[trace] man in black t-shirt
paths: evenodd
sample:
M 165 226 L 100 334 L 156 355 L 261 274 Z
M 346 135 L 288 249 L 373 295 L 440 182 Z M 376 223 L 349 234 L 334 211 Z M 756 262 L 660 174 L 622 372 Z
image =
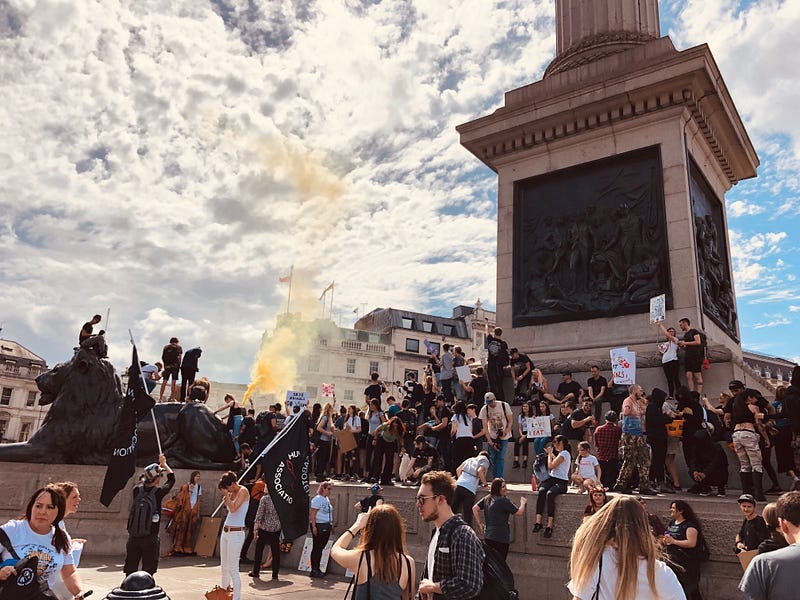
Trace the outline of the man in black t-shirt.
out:
M 510 349 L 511 373 L 515 384 L 515 404 L 523 402 L 526 400 L 530 384 L 532 371 L 534 367 L 533 363 L 527 355 L 519 352 L 517 348 Z M 516 401 L 518 398 L 522 398 L 521 402 Z
M 371 399 L 378 399 L 382 411 L 382 394 L 386 392 L 387 390 L 384 384 L 379 379 L 379 375 L 377 372 L 373 372 L 370 377 L 371 381 L 370 385 L 365 388 L 364 393 L 365 398 L 364 399 L 365 404 L 369 405 Z
M 569 420 L 570 427 L 574 436 L 564 433 L 569 439 L 573 439 L 579 441 L 588 441 L 587 432 L 590 427 L 594 426 L 598 423 L 592 413 L 592 401 L 589 399 L 584 399 L 581 408 L 571 413 Z
M 451 429 L 452 413 L 445 404 L 445 397 L 441 394 L 437 396 L 436 408 L 436 412 L 439 423 L 433 429 L 435 435 L 438 440 L 437 450 L 444 464 L 444 469 L 448 471 L 451 467 Z
M 566 371 L 562 373 L 563 380 L 559 385 L 557 389 L 556 398 L 562 403 L 571 400 L 577 404 L 578 402 L 582 401 L 583 394 L 583 390 L 579 384 L 572 379 L 572 372 Z
M 418 420 L 418 413 L 413 409 L 410 400 L 406 399 L 401 402 L 402 409 L 398 415 L 405 427 L 405 431 L 403 441 L 403 446 L 410 457 L 413 452 Z
M 101 330 L 97 335 L 93 335 L 93 325 L 98 324 L 101 320 L 101 315 L 97 314 L 88 322 L 84 323 L 79 333 L 79 345 L 82 349 L 91 350 L 100 358 L 107 358 L 107 346 L 104 337 L 105 331 Z
M 487 353 L 487 376 L 489 383 L 490 390 L 494 393 L 497 400 L 501 402 L 505 400 L 503 385 L 505 374 L 505 369 L 509 364 L 508 344 L 501 338 L 503 332 L 501 327 L 494 327 L 494 335 L 488 334 L 488 321 L 485 325 L 485 334 Z
M 594 415 L 598 423 L 603 415 L 602 408 L 602 404 L 605 399 L 606 391 L 608 387 L 608 383 L 606 378 L 600 375 L 600 371 L 598 366 L 594 365 L 590 367 L 591 375 L 587 382 L 587 387 L 589 395 L 594 404 Z
M 684 358 L 687 386 L 690 391 L 697 391 L 702 398 L 703 392 L 703 381 L 702 368 L 705 357 L 705 350 L 701 334 L 698 330 L 691 328 L 691 324 L 688 318 L 684 318 L 679 320 L 679 326 L 684 335 L 682 340 L 678 342 L 679 347 L 685 350 Z
M 488 381 L 484 375 L 484 369 L 478 366 L 475 370 L 475 375 L 469 383 L 465 385 L 465 388 L 470 395 L 467 400 L 476 404 L 476 405 L 482 403 L 486 393 L 489 391 L 489 385 Z
M 415 439 L 415 448 L 412 457 L 412 469 L 408 481 L 418 482 L 422 475 L 432 470 L 439 457 L 439 453 L 427 441 L 424 436 L 418 435 Z

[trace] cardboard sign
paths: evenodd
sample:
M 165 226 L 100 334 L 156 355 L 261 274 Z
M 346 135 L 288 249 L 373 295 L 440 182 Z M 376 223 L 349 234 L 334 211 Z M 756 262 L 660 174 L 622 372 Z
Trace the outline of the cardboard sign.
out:
M 469 366 L 463 365 L 465 366 L 460 366 L 455 368 L 457 377 L 460 382 L 465 383 L 469 383 L 471 380 L 471 372 Z
M 527 438 L 547 437 L 551 437 L 551 421 L 549 417 L 530 417 L 526 419 L 527 421 Z
M 198 557 L 213 557 L 222 524 L 222 517 L 203 517 L 201 523 L 198 538 L 194 548 Z
M 310 556 L 313 546 L 313 538 L 309 536 L 305 538 L 305 540 L 298 567 L 298 571 L 310 572 L 311 570 Z M 320 570 L 324 573 L 326 572 L 332 546 L 333 546 L 334 540 L 330 539 L 324 548 L 321 556 L 320 565 Z
M 309 396 L 308 392 L 292 391 L 287 391 L 286 396 L 286 406 L 292 409 L 296 406 L 301 408 L 305 408 L 308 404 Z
M 614 384 L 627 385 L 633 385 L 636 381 L 636 357 L 635 352 L 628 351 L 627 347 L 623 348 L 617 348 L 610 351 L 612 375 L 612 380 Z
M 737 554 L 739 560 L 742 567 L 743 571 L 746 571 L 750 563 L 758 554 L 758 550 L 753 550 L 743 551 Z
M 322 383 L 321 387 L 322 389 L 321 393 L 322 397 L 331 398 L 335 398 L 335 384 L 331 383 Z
M 357 448 L 357 444 L 354 435 L 350 429 L 344 429 L 342 430 L 336 430 L 334 434 L 339 446 L 340 452 L 345 453 Z
M 650 322 L 651 324 L 665 321 L 665 315 L 666 307 L 664 294 L 657 296 L 650 299 Z

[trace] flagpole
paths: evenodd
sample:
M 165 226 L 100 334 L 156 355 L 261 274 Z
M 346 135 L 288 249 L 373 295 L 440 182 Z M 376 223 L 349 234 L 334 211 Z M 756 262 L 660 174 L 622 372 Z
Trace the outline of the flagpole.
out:
M 158 425 L 155 417 L 153 407 L 150 411 L 153 422 L 154 428 L 158 449 L 158 454 L 159 458 L 163 453 L 161 444 L 160 437 L 158 430 Z M 147 393 L 147 387 L 145 377 L 140 365 L 136 365 L 139 367 L 139 372 L 143 387 Z M 129 329 L 130 342 L 135 349 L 135 343 L 132 334 L 131 330 Z
M 237 485 L 241 482 L 253 467 L 266 455 L 268 451 L 284 437 L 285 437 L 294 425 L 299 419 L 296 415 L 285 428 L 279 432 L 262 452 L 258 456 L 255 460 L 252 460 L 237 481 Z M 213 512 L 211 516 L 213 518 L 224 504 L 223 500 Z
M 289 287 L 287 299 L 287 314 L 289 314 L 290 310 L 290 303 L 292 286 L 293 272 L 293 264 L 290 268 L 289 285 Z
M 106 318 L 104 330 L 105 330 L 107 337 L 110 328 L 109 324 L 110 318 L 110 307 L 107 308 L 107 313 Z
M 329 317 L 332 322 L 332 318 L 333 300 L 335 287 L 335 282 L 331 282 L 331 295 L 330 306 Z

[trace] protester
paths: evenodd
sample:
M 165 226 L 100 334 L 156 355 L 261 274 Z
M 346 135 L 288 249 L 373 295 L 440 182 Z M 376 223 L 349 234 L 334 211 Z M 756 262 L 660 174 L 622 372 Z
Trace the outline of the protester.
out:
M 774 438 L 774 445 L 778 472 L 784 473 L 791 479 L 791 490 L 800 489 L 800 479 L 798 475 L 798 466 L 794 464 L 794 459 L 792 447 L 792 434 L 791 423 L 785 408 L 784 400 L 787 390 L 787 386 L 780 386 L 776 389 L 773 404 L 775 411 L 775 427 L 778 433 Z M 769 453 L 766 460 L 769 462 Z M 768 490 L 764 493 L 768 493 L 772 490 Z M 766 448 L 767 454 L 770 449 Z
M 472 518 L 472 508 L 474 504 L 478 486 L 487 486 L 487 472 L 489 468 L 488 452 L 482 451 L 478 456 L 465 460 L 456 470 L 457 479 L 451 507 L 454 513 L 460 513 L 467 524 L 471 524 Z
M 356 511 L 366 513 L 376 506 L 384 503 L 384 499 L 380 492 L 384 489 L 379 485 L 374 483 L 370 489 L 371 493 L 361 500 L 356 502 L 353 506 Z
M 423 521 L 433 523 L 435 529 L 428 548 L 426 561 L 419 587 L 419 595 L 421 599 L 465 600 L 475 597 L 483 587 L 484 579 L 482 566 L 485 557 L 485 553 L 476 534 L 464 521 L 460 515 L 455 515 L 451 508 L 455 487 L 455 481 L 450 473 L 443 471 L 434 471 L 424 475 L 416 497 L 417 510 Z
M 202 494 L 202 488 L 200 484 L 200 471 L 193 471 L 187 483 L 182 485 L 176 496 L 175 507 L 167 531 L 172 534 L 172 546 L 170 554 L 175 555 L 195 555 L 194 544 L 196 530 L 200 515 L 200 498 Z
M 558 385 L 555 397 L 562 403 L 569 401 L 573 401 L 576 405 L 583 400 L 584 392 L 580 384 L 572 379 L 572 374 L 569 370 L 562 373 L 562 382 Z
M 441 368 L 439 376 L 439 381 L 443 395 L 445 399 L 445 403 L 449 406 L 453 403 L 453 392 L 452 385 L 455 374 L 454 367 L 454 356 L 451 350 L 451 344 L 445 343 L 442 347 L 442 352 L 439 358 Z
M 330 461 L 331 451 L 331 445 L 333 434 L 334 425 L 333 406 L 332 402 L 326 402 L 318 419 L 315 423 L 315 430 L 318 435 L 317 450 L 314 456 L 314 467 L 316 479 L 318 483 L 325 480 L 325 474 Z
M 531 398 L 540 401 L 545 401 L 551 404 L 557 404 L 558 400 L 549 392 L 549 385 L 546 378 L 540 369 L 534 368 L 532 372 L 531 385 Z
M 762 541 L 758 547 L 758 553 L 762 554 L 786 547 L 788 543 L 781 530 L 777 512 L 777 504 L 773 502 L 766 505 L 762 512 L 762 516 L 770 533 L 770 537 Z
M 582 441 L 578 445 L 578 456 L 575 462 L 576 468 L 572 476 L 573 483 L 579 487 L 579 493 L 588 492 L 601 484 L 602 471 L 599 462 L 595 456 L 591 455 L 589 442 Z
M 485 404 L 481 409 L 479 416 L 483 424 L 482 434 L 487 437 L 489 457 L 493 477 L 504 477 L 504 462 L 508 441 L 512 436 L 513 414 L 511 408 L 506 402 L 497 399 L 494 393 L 488 391 L 484 399 Z
M 382 409 L 381 399 L 383 394 L 387 392 L 386 386 L 380 379 L 379 373 L 373 371 L 370 375 L 370 385 L 365 388 L 364 393 L 364 400 L 365 404 L 370 405 L 374 399 L 378 401 L 378 410 L 381 411 Z
M 250 486 L 249 495 L 250 493 L 245 519 L 246 535 L 240 551 L 240 564 L 250 564 L 254 562 L 247 557 L 250 545 L 255 538 L 255 519 L 261 499 L 266 492 L 266 488 L 265 475 L 263 474 Z
M 679 320 L 679 327 L 684 334 L 683 339 L 678 342 L 679 347 L 684 350 L 684 361 L 687 385 L 689 391 L 695 391 L 702 396 L 703 388 L 703 381 L 702 368 L 705 357 L 705 351 L 702 334 L 698 330 L 691 328 L 691 324 L 689 318 L 683 318 Z
M 520 412 L 517 418 L 518 433 L 519 437 L 514 437 L 514 455 L 512 468 L 516 469 L 520 467 L 520 458 L 522 458 L 522 468 L 526 470 L 528 461 L 528 448 L 533 439 L 527 436 L 528 419 L 533 417 L 532 408 L 530 402 L 522 402 Z
M 555 496 L 566 493 L 569 477 L 569 472 L 571 460 L 570 447 L 567 438 L 562 435 L 557 435 L 554 440 L 553 444 L 548 444 L 545 448 L 547 456 L 547 466 L 549 473 L 549 478 L 542 482 L 539 486 L 537 499 L 535 523 L 532 532 L 537 533 L 542 530 L 543 513 L 546 505 L 547 519 L 547 524 L 544 530 L 544 538 L 552 538 L 555 507 Z
M 476 404 L 480 404 L 486 393 L 489 389 L 489 384 L 488 380 L 485 376 L 483 367 L 477 367 L 475 370 L 475 374 L 470 381 L 464 384 L 465 389 L 470 397 L 470 402 Z
M 343 429 L 348 429 L 352 434 L 356 443 L 356 447 L 342 455 L 342 472 L 344 480 L 357 481 L 360 470 L 359 449 L 361 434 L 361 420 L 358 415 L 357 407 L 354 405 L 350 405 L 347 410 L 343 424 Z
M 133 505 L 129 515 L 127 528 L 129 535 L 126 546 L 126 555 L 122 571 L 127 575 L 140 570 L 139 566 L 141 562 L 141 569 L 153 575 L 157 570 L 160 554 L 159 530 L 162 501 L 175 484 L 175 475 L 167 463 L 165 455 L 160 455 L 158 464 L 152 464 L 145 468 L 139 484 L 133 488 Z M 159 486 L 163 473 L 167 474 L 167 481 Z
M 177 383 L 183 351 L 180 345 L 177 337 L 171 337 L 169 343 L 162 348 L 162 361 L 164 366 L 163 373 L 163 379 L 160 392 L 159 402 L 163 402 L 164 396 L 168 382 L 172 380 L 169 400 L 177 399 Z
M 65 519 L 70 516 L 77 513 L 81 500 L 80 492 L 76 483 L 69 481 L 64 481 L 53 484 L 61 490 L 65 497 L 65 512 L 64 517 Z M 70 536 L 71 541 L 83 545 L 88 540 L 81 538 L 74 538 Z M 64 521 L 60 521 L 60 527 L 66 531 Z
M 312 499 L 310 505 L 310 521 L 313 543 L 310 559 L 311 566 L 310 577 L 315 578 L 322 578 L 326 575 L 320 569 L 321 557 L 325 546 L 329 540 L 334 524 L 334 517 L 333 506 L 329 499 L 331 488 L 331 482 L 325 481 L 318 485 L 317 493 Z
M 533 363 L 529 357 L 521 352 L 516 348 L 509 349 L 511 372 L 514 384 L 514 404 L 520 404 L 526 402 L 528 397 L 528 392 L 532 375 Z
M 660 491 L 664 488 L 665 464 L 668 445 L 668 438 L 666 425 L 673 421 L 672 417 L 664 413 L 663 408 L 666 397 L 665 392 L 659 388 L 654 388 L 648 400 L 645 415 L 647 426 L 647 441 L 651 451 L 651 463 L 649 473 L 649 479 L 653 484 L 654 489 Z
M 594 438 L 596 449 L 596 454 L 602 473 L 601 481 L 604 488 L 611 489 L 614 485 L 619 473 L 619 447 L 622 431 L 618 424 L 618 414 L 612 410 L 605 413 L 605 423 L 597 427 L 594 433 Z
M 672 327 L 666 328 L 659 322 L 658 326 L 666 337 L 666 341 L 658 345 L 658 349 L 662 356 L 661 360 L 664 373 L 667 383 L 669 396 L 673 397 L 677 388 L 681 385 L 680 380 L 678 352 L 679 343 L 676 330 Z
M 374 475 L 371 479 L 372 483 L 378 483 L 382 486 L 393 486 L 392 475 L 395 455 L 401 445 L 404 434 L 404 426 L 399 417 L 394 416 L 378 427 L 373 434 L 373 444 L 375 448 L 370 472 Z M 380 481 L 377 480 L 380 475 Z
M 436 422 L 431 428 L 432 433 L 436 438 L 436 447 L 444 464 L 445 469 L 453 471 L 452 460 L 452 446 L 451 427 L 452 413 L 446 403 L 445 396 L 440 394 L 436 398 L 435 414 Z
M 792 432 L 792 439 L 791 446 L 793 450 L 793 462 L 797 469 L 800 469 L 800 366 L 795 366 L 792 373 L 790 384 L 783 396 L 784 408 L 785 415 L 787 416 Z M 793 486 L 795 490 L 800 488 L 800 482 L 795 482 Z
M 800 526 L 800 492 L 792 491 L 782 495 L 776 502 L 777 515 L 781 530 L 790 546 L 757 556 L 751 561 L 740 582 L 739 589 L 747 600 L 779 600 L 796 597 L 800 584 Z
M 735 397 L 732 409 L 732 417 L 734 425 L 733 442 L 740 464 L 740 475 L 743 493 L 752 493 L 757 501 L 766 501 L 763 491 L 762 457 L 759 445 L 759 436 L 755 425 L 763 420 L 764 414 L 757 408 L 757 402 L 760 395 L 756 390 L 746 389 Z
M 270 558 L 272 570 L 272 581 L 278 580 L 280 565 L 280 538 L 281 524 L 269 493 L 264 493 L 260 498 L 254 522 L 254 537 L 256 541 L 254 568 L 247 574 L 257 580 L 260 576 L 260 570 L 262 563 L 264 549 L 269 543 L 270 551 Z
M 458 401 L 453 406 L 453 418 L 451 426 L 451 433 L 453 440 L 452 458 L 455 465 L 459 465 L 467 459 L 475 455 L 475 444 L 473 430 L 473 419 L 468 413 L 466 404 L 462 401 Z
M 667 446 L 665 458 L 666 479 L 660 489 L 661 493 L 666 493 L 673 494 L 682 491 L 679 477 L 675 461 L 678 454 L 682 450 L 681 445 L 681 437 L 667 435 Z M 673 398 L 667 398 L 662 407 L 662 412 L 673 420 L 682 419 L 682 415 L 677 412 L 677 401 Z
M 501 402 L 505 402 L 504 384 L 506 368 L 509 366 L 509 360 L 508 345 L 502 338 L 503 330 L 499 327 L 495 327 L 493 331 L 493 335 L 489 334 L 489 327 L 487 322 L 484 329 L 485 342 L 487 350 L 487 374 L 490 390 L 497 398 Z
M 727 456 L 721 446 L 713 441 L 706 430 L 702 429 L 695 432 L 695 442 L 694 461 L 688 468 L 690 477 L 696 482 L 688 491 L 703 496 L 711 495 L 711 486 L 717 486 L 717 496 L 722 497 L 726 495 L 726 488 L 728 480 L 728 461 Z
M 233 600 L 241 600 L 241 580 L 239 572 L 239 562 L 241 554 L 241 550 L 246 534 L 245 519 L 248 506 L 249 493 L 246 488 L 238 484 L 236 474 L 229 470 L 221 478 L 218 484 L 218 488 L 222 493 L 222 499 L 228 513 L 222 528 L 219 543 L 221 574 L 221 588 L 227 588 L 232 585 Z
M 623 461 L 617 481 L 613 491 L 623 493 L 631 493 L 630 483 L 634 470 L 638 471 L 640 480 L 639 489 L 640 494 L 657 494 L 648 481 L 650 465 L 650 451 L 645 441 L 644 435 L 645 427 L 645 414 L 647 401 L 640 385 L 634 384 L 629 387 L 629 396 L 623 401 L 622 412 L 622 436 L 620 442 L 620 453 Z
M 59 583 L 59 579 L 75 600 L 83 599 L 84 586 L 80 575 L 75 566 L 72 553 L 70 537 L 64 529 L 59 526 L 66 513 L 66 499 L 61 488 L 51 483 L 36 490 L 28 500 L 23 518 L 12 519 L 0 527 L 9 541 L 0 541 L 0 552 L 3 558 L 9 558 L 13 551 L 20 559 L 34 556 L 38 558 L 37 575 L 51 587 Z M 18 575 L 12 566 L 5 566 L 0 571 L 0 580 L 5 580 L 11 575 Z
M 194 383 L 196 374 L 199 370 L 198 363 L 203 350 L 199 347 L 188 350 L 183 356 L 180 367 L 181 379 L 180 402 L 186 401 L 188 387 Z
M 739 508 L 744 517 L 742 524 L 739 531 L 736 536 L 734 551 L 737 554 L 743 551 L 753 550 L 757 549 L 762 542 L 770 538 L 770 531 L 763 517 L 756 512 L 756 500 L 751 494 L 742 494 L 738 499 Z
M 585 507 L 583 517 L 585 519 L 593 515 L 603 506 L 609 501 L 605 491 L 602 487 L 596 487 L 589 492 L 589 504 Z
M 434 469 L 435 462 L 439 459 L 438 451 L 429 444 L 426 437 L 422 435 L 418 435 L 415 440 L 415 449 L 412 458 L 411 471 L 405 483 L 410 485 L 419 482 L 422 476 L 426 473 Z
M 659 560 L 660 550 L 654 538 L 650 533 L 646 513 L 633 497 L 614 497 L 593 516 L 582 523 L 575 534 L 570 560 L 570 581 L 567 586 L 575 600 L 685 600 L 685 595 L 675 574 L 663 561 Z
M 671 520 L 663 538 L 663 542 L 670 560 L 670 565 L 675 572 L 688 600 L 703 600 L 699 590 L 700 570 L 700 560 L 699 549 L 702 542 L 702 532 L 701 525 L 693 510 L 689 504 L 681 499 L 671 502 L 670 509 Z
M 499 552 L 503 559 L 507 558 L 510 542 L 509 515 L 524 516 L 527 499 L 523 496 L 518 507 L 507 496 L 507 486 L 505 480 L 501 478 L 495 478 L 491 485 L 490 493 L 472 507 L 472 512 L 476 522 L 478 531 L 484 534 L 485 543 Z M 480 514 L 482 510 L 485 515 L 485 526 L 481 521 Z
M 405 531 L 403 521 L 396 509 L 390 505 L 381 505 L 367 513 L 360 513 L 353 524 L 336 541 L 331 550 L 331 558 L 344 568 L 354 572 L 355 589 L 353 597 L 357 600 L 367 600 L 371 598 L 378 600 L 396 600 L 414 598 L 416 573 L 414 560 L 405 548 Z M 361 533 L 361 543 L 354 549 L 348 549 L 349 544 Z
M 364 439 L 365 447 L 364 476 L 362 483 L 370 482 L 371 478 L 377 478 L 381 473 L 372 473 L 372 469 L 373 455 L 375 447 L 372 443 L 374 439 L 373 434 L 381 424 L 386 421 L 386 417 L 381 408 L 381 403 L 379 398 L 372 398 L 369 402 L 369 412 L 367 416 L 368 426 L 367 431 L 368 435 L 361 437 Z M 362 425 L 362 432 L 364 431 Z
M 544 451 L 544 447 L 552 438 L 552 433 L 555 428 L 555 424 L 556 420 L 550 409 L 550 404 L 546 401 L 540 401 L 535 404 L 534 417 L 545 417 L 549 420 L 551 435 L 549 436 L 546 435 L 533 438 L 534 450 L 534 459 Z

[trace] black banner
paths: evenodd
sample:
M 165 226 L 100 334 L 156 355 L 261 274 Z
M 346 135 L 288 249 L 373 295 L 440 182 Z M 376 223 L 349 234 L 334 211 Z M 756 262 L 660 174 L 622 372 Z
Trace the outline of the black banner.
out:
M 266 451 L 262 461 L 262 469 L 266 476 L 267 487 L 280 520 L 284 539 L 291 541 L 305 534 L 308 529 L 309 507 L 309 457 L 308 416 L 303 410 L 285 428 Z
M 136 466 L 136 448 L 138 439 L 136 426 L 138 415 L 151 409 L 155 403 L 154 399 L 146 392 L 142 378 L 136 347 L 134 346 L 132 352 L 132 363 L 128 371 L 128 386 L 127 391 L 115 430 L 115 446 L 110 457 L 101 493 L 100 501 L 104 506 L 108 507 L 118 492 L 124 488 L 135 472 Z

